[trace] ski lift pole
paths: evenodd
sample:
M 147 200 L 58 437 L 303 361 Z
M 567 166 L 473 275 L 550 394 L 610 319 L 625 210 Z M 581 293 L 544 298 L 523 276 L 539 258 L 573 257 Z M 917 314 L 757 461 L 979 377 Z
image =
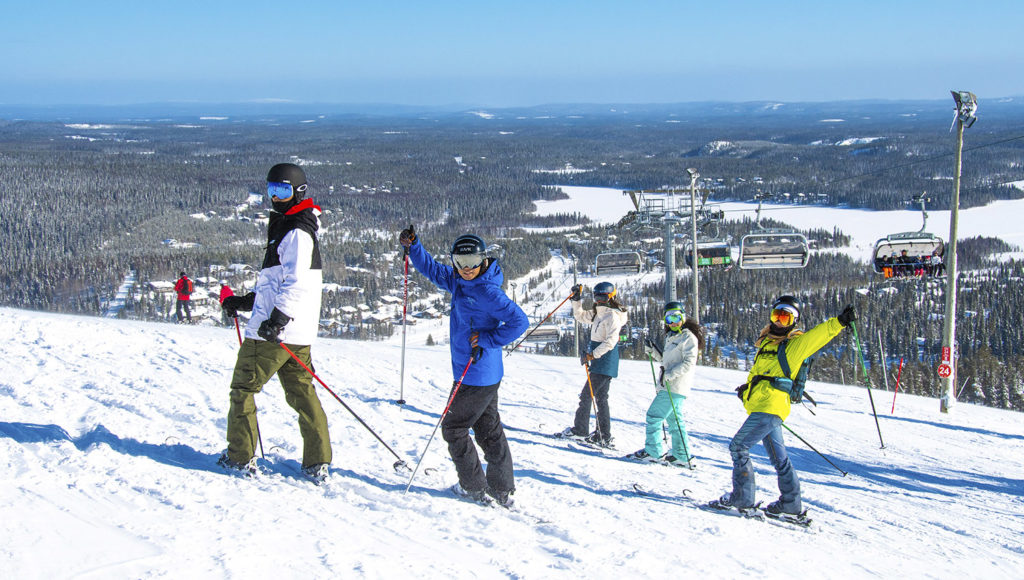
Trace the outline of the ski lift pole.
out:
M 795 436 L 809 448 L 821 457 L 827 462 L 843 474 L 844 478 L 848 473 L 840 468 L 814 447 L 794 431 L 787 425 L 783 421 L 782 426 L 786 428 L 789 432 Z
M 408 292 L 409 256 L 409 252 L 408 247 L 404 247 L 404 287 L 402 337 L 401 357 L 400 372 L 400 396 L 396 403 L 403 406 L 406 402 L 404 399 L 404 376 L 406 348 L 407 318 Z
M 406 462 L 357 414 L 306 365 L 290 348 L 283 343 L 277 343 L 304 369 L 354 417 L 394 456 L 399 460 L 392 465 L 396 470 L 400 467 L 408 468 Z
M 509 350 L 506 356 L 510 356 L 518 347 L 524 341 L 531 335 L 571 298 L 571 294 L 569 295 L 553 310 L 531 330 L 517 343 Z
M 435 435 L 437 430 L 448 413 L 456 395 L 460 388 L 471 364 L 474 362 L 471 356 L 461 376 L 458 381 L 454 386 L 445 408 L 440 417 L 418 461 L 407 485 L 403 493 L 408 493 L 412 483 L 424 458 Z
M 856 348 L 858 352 L 860 359 L 867 390 L 868 390 L 869 398 L 880 441 L 882 450 L 885 448 L 875 407 L 873 400 L 872 390 L 870 384 L 870 379 L 867 370 L 863 352 L 857 331 L 855 322 L 851 321 L 850 324 L 856 344 Z

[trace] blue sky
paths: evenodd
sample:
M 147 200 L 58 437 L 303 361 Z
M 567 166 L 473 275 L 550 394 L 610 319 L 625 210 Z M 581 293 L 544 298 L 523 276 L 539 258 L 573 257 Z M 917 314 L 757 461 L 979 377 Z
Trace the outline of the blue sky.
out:
M 949 89 L 971 90 L 983 98 L 1024 96 L 1024 45 L 1019 28 L 1024 20 L 1024 3 L 1019 0 L 980 0 L 969 4 L 944 0 L 830 1 L 558 1 L 304 1 L 167 0 L 82 2 L 42 0 L 5 11 L 0 55 L 0 104 L 116 104 L 165 101 L 236 102 L 277 99 L 304 102 L 385 103 L 420 105 L 460 104 L 506 106 L 567 102 L 650 103 L 715 100 L 947 99 Z

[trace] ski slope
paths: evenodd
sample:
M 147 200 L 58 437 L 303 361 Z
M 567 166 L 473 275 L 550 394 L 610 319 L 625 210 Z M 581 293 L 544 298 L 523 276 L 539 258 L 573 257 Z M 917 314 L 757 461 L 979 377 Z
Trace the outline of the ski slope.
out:
M 872 394 L 885 446 L 882 450 L 865 387 L 810 383 L 819 404 L 815 415 L 798 408 L 786 423 L 849 475 L 845 476 L 787 433 L 813 525 L 808 530 L 734 518 L 698 510 L 683 495 L 710 501 L 730 488 L 728 442 L 745 417 L 732 388 L 746 379 L 741 372 L 702 367 L 684 413 L 700 468 L 692 473 L 577 449 L 547 436 L 568 426 L 585 375 L 576 360 L 516 353 L 507 358 L 500 405 L 516 468 L 518 514 L 459 501 L 445 490 L 457 480 L 440 435 L 432 443 L 409 493 L 403 493 L 409 477 L 392 469 L 395 458 L 336 401 L 321 389 L 335 455 L 330 485 L 318 488 L 298 475 L 301 438 L 276 379 L 257 398 L 263 446 L 262 477 L 244 479 L 222 473 L 214 464 L 224 445 L 229 380 L 237 345 L 234 329 L 137 322 L 0 308 L 8 336 L 0 363 L 0 514 L 0 578 L 398 578 L 652 578 L 681 576 L 707 578 L 1019 578 L 1024 565 L 1024 429 L 1021 414 L 960 404 L 948 416 L 938 413 L 938 401 L 900 395 L 877 391 Z M 312 352 L 319 376 L 411 466 L 419 458 L 445 404 L 451 380 L 447 346 L 424 346 L 424 326 L 408 339 L 403 407 L 399 405 L 400 340 L 380 343 L 320 340 Z M 621 455 L 642 447 L 644 412 L 654 393 L 649 365 L 625 360 L 610 392 L 614 435 Z M 760 447 L 754 448 L 760 500 L 776 496 L 773 473 Z M 633 483 L 641 483 L 661 497 L 639 497 L 631 491 Z

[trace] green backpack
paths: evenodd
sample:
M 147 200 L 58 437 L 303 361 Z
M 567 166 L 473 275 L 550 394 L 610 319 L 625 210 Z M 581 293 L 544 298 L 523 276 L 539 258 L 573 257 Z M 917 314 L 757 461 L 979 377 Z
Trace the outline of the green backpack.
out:
M 804 361 L 799 370 L 795 379 L 790 379 L 791 369 L 785 354 L 785 349 L 788 339 L 783 341 L 779 344 L 777 358 L 785 377 L 774 377 L 771 382 L 774 388 L 788 392 L 792 403 L 800 403 L 805 396 L 810 402 L 816 406 L 816 402 L 809 394 L 805 392 L 805 388 L 809 370 L 813 362 L 813 357 L 809 357 Z

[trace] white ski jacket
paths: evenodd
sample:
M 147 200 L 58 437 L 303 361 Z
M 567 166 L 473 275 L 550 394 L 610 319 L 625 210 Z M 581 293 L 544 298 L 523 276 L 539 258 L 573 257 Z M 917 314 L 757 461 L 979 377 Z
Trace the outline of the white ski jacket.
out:
M 600 358 L 612 350 L 618 344 L 620 329 L 628 322 L 628 315 L 624 311 L 599 304 L 594 310 L 583 310 L 582 301 L 574 300 L 572 304 L 574 317 L 579 323 L 591 325 L 591 341 L 601 343 L 591 351 L 595 358 Z
M 322 272 L 319 261 L 319 252 L 313 235 L 299 228 L 289 230 L 282 236 L 276 253 L 279 263 L 263 268 L 260 272 L 255 290 L 256 296 L 251 318 L 246 328 L 245 337 L 263 341 L 257 333 L 261 323 L 269 317 L 274 308 L 292 318 L 278 337 L 282 343 L 297 345 L 311 345 L 318 333 L 322 296 Z M 318 207 L 313 214 L 319 216 Z M 270 245 L 274 244 L 277 240 L 270 240 Z
M 687 397 L 692 389 L 698 358 L 698 341 L 692 332 L 684 328 L 680 333 L 669 333 L 666 339 L 663 353 L 659 353 L 656 349 L 651 349 L 650 353 L 654 360 L 662 363 L 662 380 L 658 387 L 659 391 L 667 388 L 672 393 Z

